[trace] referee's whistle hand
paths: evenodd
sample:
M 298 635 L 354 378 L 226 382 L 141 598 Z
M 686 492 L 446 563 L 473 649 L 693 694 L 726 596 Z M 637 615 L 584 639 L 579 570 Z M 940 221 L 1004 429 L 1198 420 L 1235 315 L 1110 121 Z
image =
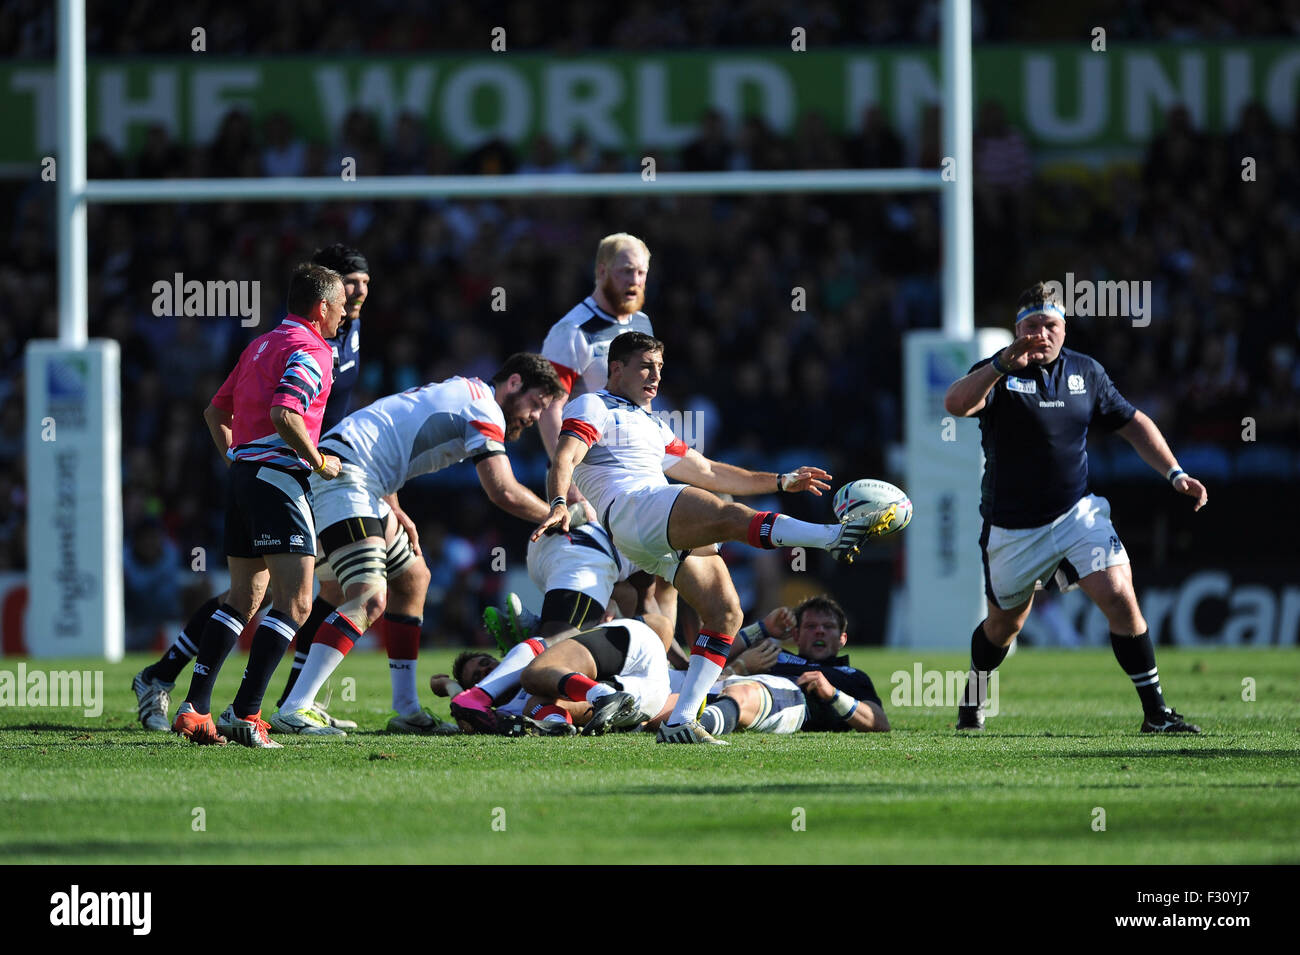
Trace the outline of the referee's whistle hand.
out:
M 1193 511 L 1199 511 L 1208 501 L 1208 493 L 1203 484 L 1190 476 L 1182 475 L 1175 480 L 1174 485 L 1176 490 L 1183 494 L 1196 498 L 1196 502 Z

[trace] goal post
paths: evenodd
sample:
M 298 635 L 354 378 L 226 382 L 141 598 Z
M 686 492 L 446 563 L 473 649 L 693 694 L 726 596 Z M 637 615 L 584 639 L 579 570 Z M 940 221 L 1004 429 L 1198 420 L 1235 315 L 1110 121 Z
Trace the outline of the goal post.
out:
M 454 199 L 577 196 L 664 196 L 688 194 L 839 193 L 938 191 L 943 209 L 943 335 L 954 340 L 972 339 L 973 300 L 970 0 L 944 0 L 941 36 L 945 170 L 905 169 L 638 174 L 397 177 L 262 179 L 86 180 L 85 0 L 58 0 L 59 165 L 58 170 L 59 345 L 64 356 L 85 352 L 103 377 L 95 383 L 115 395 L 119 387 L 116 360 L 98 344 L 87 342 L 87 247 L 86 210 L 88 202 L 131 203 L 439 198 Z M 66 554 L 60 549 L 53 566 L 37 573 L 30 560 L 31 619 L 58 600 L 54 582 L 59 574 L 88 573 L 95 578 L 78 592 L 79 618 L 96 622 L 89 642 L 109 657 L 121 654 L 122 607 L 120 487 L 116 503 L 107 492 L 99 509 L 87 509 L 77 520 L 102 542 L 103 566 L 61 566 Z M 29 519 L 29 555 L 48 545 L 34 530 L 58 521 L 58 496 L 33 497 Z M 28 626 L 29 651 L 41 654 L 57 647 L 43 626 Z M 41 429 L 35 414 L 48 397 L 35 392 L 27 405 L 28 436 Z M 49 343 L 31 342 L 28 361 L 44 360 Z M 109 475 L 121 462 L 104 460 L 101 486 L 111 492 Z M 29 487 L 48 478 L 28 460 Z M 925 526 L 926 515 L 918 509 L 910 534 Z M 953 480 L 978 482 L 978 473 L 946 475 Z M 115 435 L 120 429 L 120 418 L 102 424 Z M 29 393 L 53 379 L 28 380 Z M 909 483 L 923 478 L 909 467 Z M 925 471 L 933 466 L 923 461 L 916 465 Z

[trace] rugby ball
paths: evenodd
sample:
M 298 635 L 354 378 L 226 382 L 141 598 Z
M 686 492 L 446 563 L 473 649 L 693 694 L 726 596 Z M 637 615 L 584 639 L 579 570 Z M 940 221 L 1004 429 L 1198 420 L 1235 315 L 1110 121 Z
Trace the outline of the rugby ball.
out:
M 865 513 L 874 515 L 874 525 L 870 537 L 881 537 L 890 535 L 902 530 L 910 521 L 913 511 L 912 502 L 901 489 L 884 481 L 873 479 L 861 479 L 845 485 L 836 492 L 833 501 L 833 510 L 841 524 L 860 517 Z

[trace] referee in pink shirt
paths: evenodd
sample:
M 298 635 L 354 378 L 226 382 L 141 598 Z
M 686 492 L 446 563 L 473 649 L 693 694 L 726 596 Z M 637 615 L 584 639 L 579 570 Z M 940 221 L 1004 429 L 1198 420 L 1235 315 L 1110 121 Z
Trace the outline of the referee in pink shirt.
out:
M 276 748 L 260 715 L 263 692 L 297 628 L 307 619 L 311 602 L 316 538 L 307 476 L 313 470 L 329 481 L 339 475 L 340 459 L 317 450 L 321 424 L 332 383 L 332 350 L 327 340 L 337 332 L 346 304 L 342 276 L 327 267 L 308 263 L 297 266 L 290 281 L 287 316 L 277 327 L 249 344 L 203 415 L 219 451 L 230 462 L 225 537 L 231 584 L 227 602 L 214 613 L 204 629 L 188 695 L 177 713 L 171 730 L 197 743 L 225 745 L 211 717 L 211 693 L 221 667 L 247 622 L 261 603 L 269 583 L 274 607 L 256 631 L 243 683 L 225 719 L 233 726 L 232 737 L 248 747 Z

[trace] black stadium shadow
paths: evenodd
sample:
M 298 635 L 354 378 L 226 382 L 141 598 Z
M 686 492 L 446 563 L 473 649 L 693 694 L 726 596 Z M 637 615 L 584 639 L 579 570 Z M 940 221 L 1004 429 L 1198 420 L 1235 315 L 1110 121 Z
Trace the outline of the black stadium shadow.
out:
M 194 861 L 201 861 L 201 857 L 219 852 L 234 850 L 251 854 L 254 852 L 242 838 L 232 838 L 228 840 L 212 839 L 205 833 L 201 843 L 186 844 L 183 849 L 175 842 L 128 840 L 119 842 L 105 841 L 58 842 L 52 841 L 0 842 L 0 853 L 8 857 L 19 856 L 41 856 L 43 861 L 57 862 L 69 857 L 103 857 L 115 861 L 126 859 L 149 858 L 166 859 L 168 865 L 175 865 L 180 854 Z M 301 841 L 283 840 L 259 842 L 255 852 L 269 857 L 280 851 L 287 852 L 303 848 Z
M 859 795 L 874 789 L 894 791 L 902 789 L 933 788 L 946 788 L 947 784 L 915 783 L 828 783 L 730 784 L 720 783 L 712 786 L 655 784 L 637 787 L 624 787 L 593 792 L 571 794 L 573 798 L 603 798 L 609 796 L 716 796 L 722 794 L 754 793 L 763 795 L 788 794 L 824 795 L 831 794 Z
M 1174 749 L 1130 750 L 1091 752 L 1067 752 L 1051 754 L 1051 758 L 1070 758 L 1079 759 L 1110 758 L 1114 759 L 1186 757 L 1197 758 L 1288 757 L 1293 759 L 1300 755 L 1300 749 L 1264 750 L 1245 748 L 1229 749 L 1225 748 L 1199 749 L 1178 748 Z
M 0 727 L 0 735 L 9 732 L 69 732 L 76 733 L 99 732 L 121 732 L 119 728 L 108 728 L 84 724 L 28 723 L 30 724 L 12 725 Z

